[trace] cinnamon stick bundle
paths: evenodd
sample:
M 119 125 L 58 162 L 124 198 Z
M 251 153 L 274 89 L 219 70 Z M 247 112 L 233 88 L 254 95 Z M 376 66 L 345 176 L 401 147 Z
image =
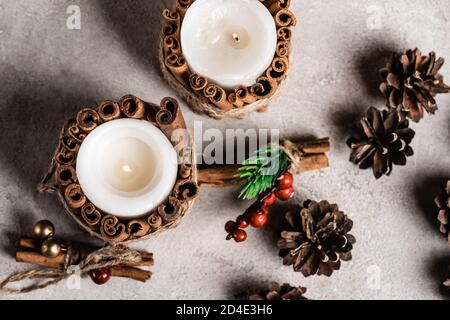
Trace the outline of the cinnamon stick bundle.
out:
M 289 140 L 282 140 L 281 147 L 287 154 L 291 161 L 291 171 L 296 174 L 312 171 L 324 169 L 329 167 L 329 162 L 327 154 L 330 149 L 330 143 L 328 138 L 327 138 L 303 142 L 293 142 Z M 222 188 L 220 187 L 236 186 L 241 185 L 244 181 L 236 177 L 236 174 L 241 166 L 242 165 L 217 165 L 213 166 L 199 166 L 198 177 L 199 185 L 203 187 Z
M 68 251 L 63 252 L 54 258 L 47 258 L 40 253 L 40 244 L 38 240 L 27 238 L 21 238 L 19 242 L 19 248 L 16 254 L 16 262 L 33 264 L 39 266 L 54 269 L 62 269 L 64 268 L 68 258 Z M 152 272 L 140 269 L 139 267 L 149 267 L 154 265 L 153 254 L 141 251 L 142 261 L 134 263 L 128 263 L 125 265 L 116 266 L 111 268 L 111 275 L 114 277 L 120 277 L 127 278 L 138 281 L 145 282 L 151 278 Z M 70 265 L 77 265 L 86 257 L 91 253 L 99 249 L 86 244 L 74 243 L 71 248 L 72 251 L 70 259 Z
M 195 152 L 191 136 L 188 132 L 181 108 L 176 100 L 172 98 L 164 98 L 159 105 L 147 102 L 133 95 L 126 95 L 118 101 L 106 100 L 94 108 L 85 108 L 78 113 L 74 120 L 69 120 L 64 126 L 60 136 L 58 145 L 46 175 L 37 189 L 41 192 L 55 193 L 71 217 L 93 236 L 97 237 L 108 243 L 113 244 L 136 241 L 151 237 L 156 232 L 174 226 L 188 212 L 199 192 L 196 182 L 197 168 L 195 162 Z M 85 195 L 79 182 L 76 172 L 76 158 L 84 139 L 99 126 L 112 120 L 125 118 L 147 121 L 159 129 L 171 142 L 178 156 L 179 167 L 177 181 L 179 182 L 173 190 L 171 196 L 161 209 L 155 209 L 144 218 L 131 221 L 110 215 L 96 207 Z M 159 216 L 158 211 L 166 214 Z M 172 19 L 178 19 L 176 13 Z

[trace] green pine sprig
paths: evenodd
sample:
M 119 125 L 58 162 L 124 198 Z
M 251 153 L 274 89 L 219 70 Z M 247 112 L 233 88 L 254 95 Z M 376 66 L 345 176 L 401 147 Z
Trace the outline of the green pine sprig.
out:
M 236 177 L 247 181 L 241 186 L 241 192 L 239 197 L 244 200 L 252 200 L 256 198 L 261 194 L 274 186 L 277 179 L 282 173 L 286 171 L 289 165 L 289 157 L 277 146 L 269 145 L 262 148 L 249 158 L 242 163 L 242 167 L 238 171 Z

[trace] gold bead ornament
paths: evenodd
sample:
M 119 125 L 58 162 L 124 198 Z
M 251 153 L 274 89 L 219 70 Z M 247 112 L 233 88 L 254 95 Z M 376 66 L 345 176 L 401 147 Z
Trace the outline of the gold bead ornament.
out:
M 37 223 L 34 228 L 34 234 L 35 238 L 42 240 L 48 239 L 53 237 L 55 233 L 55 228 L 53 224 L 50 221 L 46 220 L 42 220 Z
M 34 228 L 34 235 L 36 239 L 42 241 L 41 250 L 42 255 L 48 258 L 55 258 L 59 256 L 63 252 L 68 250 L 64 245 L 53 238 L 55 235 L 55 228 L 52 222 L 46 220 L 42 220 L 37 223 Z
M 62 247 L 60 243 L 53 239 L 48 239 L 43 242 L 43 243 L 41 247 L 41 254 L 48 258 L 56 258 L 62 251 Z

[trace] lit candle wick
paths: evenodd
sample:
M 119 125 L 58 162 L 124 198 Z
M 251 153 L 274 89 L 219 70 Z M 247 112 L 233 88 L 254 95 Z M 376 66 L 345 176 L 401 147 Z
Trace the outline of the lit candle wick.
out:
M 237 33 L 233 33 L 233 38 L 236 42 L 240 42 L 240 39 L 238 34 Z

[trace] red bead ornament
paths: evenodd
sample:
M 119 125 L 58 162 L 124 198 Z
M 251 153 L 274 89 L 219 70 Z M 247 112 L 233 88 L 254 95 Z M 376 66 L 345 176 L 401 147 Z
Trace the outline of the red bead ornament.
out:
M 102 269 L 98 269 L 90 271 L 89 274 L 93 282 L 97 284 L 97 285 L 101 285 L 105 284 L 110 280 L 111 276 L 111 269 L 107 268 L 100 268 Z
M 277 199 L 276 194 L 274 193 L 270 193 L 270 194 L 261 200 L 261 204 L 266 207 L 270 207 L 274 205 L 276 203 Z
M 279 199 L 283 201 L 287 201 L 291 199 L 294 195 L 294 189 L 295 188 L 291 187 L 290 188 L 279 190 L 276 194 L 278 198 Z
M 270 214 L 269 213 L 269 209 L 267 208 L 268 207 L 262 206 L 260 210 L 260 212 L 266 215 Z
M 292 174 L 288 172 L 285 172 L 277 179 L 276 186 L 278 190 L 283 190 L 288 189 L 293 187 L 294 182 L 294 178 Z
M 225 226 L 225 231 L 228 233 L 232 233 L 235 228 L 236 230 L 236 223 L 233 221 L 228 221 Z
M 239 216 L 237 220 L 237 224 L 239 225 L 239 228 L 244 229 L 248 227 L 249 225 L 248 220 L 247 222 L 246 216 L 242 215 L 240 216 Z
M 238 243 L 243 242 L 247 240 L 247 235 L 246 231 L 239 229 L 233 233 L 233 237 L 236 242 Z
M 266 213 L 262 212 L 258 213 L 251 213 L 253 214 L 249 217 L 250 221 L 250 224 L 255 228 L 260 228 L 264 227 L 267 223 L 268 219 L 268 215 Z

